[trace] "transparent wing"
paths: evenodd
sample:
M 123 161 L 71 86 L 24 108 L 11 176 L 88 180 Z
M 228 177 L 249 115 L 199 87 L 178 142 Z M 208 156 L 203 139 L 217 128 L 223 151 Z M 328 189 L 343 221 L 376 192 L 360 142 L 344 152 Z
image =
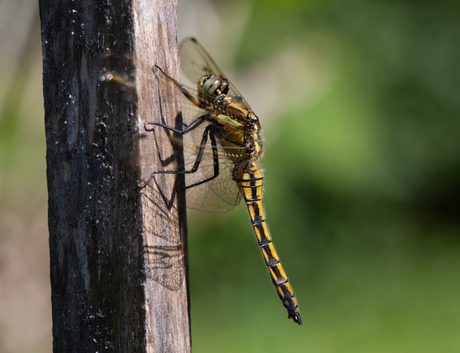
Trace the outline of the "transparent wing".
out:
M 190 37 L 183 40 L 180 46 L 181 69 L 192 82 L 197 83 L 204 76 L 212 75 L 224 77 L 222 72 L 207 52 L 195 38 Z
M 200 165 L 195 173 L 186 174 L 186 187 L 190 186 L 207 179 L 213 178 L 203 183 L 192 187 L 187 188 L 186 195 L 187 207 L 211 212 L 220 213 L 229 211 L 239 204 L 241 198 L 241 194 L 236 183 L 233 179 L 232 173 L 233 163 L 223 150 L 219 142 L 217 144 L 218 153 L 216 162 L 212 153 L 212 147 L 209 141 L 206 145 Z M 185 170 L 190 170 L 195 162 L 197 153 L 200 145 L 184 142 L 184 154 Z M 217 177 L 215 177 L 215 168 L 217 162 L 219 170 Z
M 169 143 L 182 146 L 184 153 L 184 166 L 186 171 L 191 170 L 197 159 L 199 149 L 203 146 L 204 150 L 197 172 L 185 174 L 185 177 L 187 189 L 186 194 L 187 207 L 200 210 L 217 213 L 221 213 L 229 211 L 239 204 L 241 198 L 241 194 L 236 183 L 233 179 L 232 173 L 233 163 L 221 146 L 217 140 L 217 161 L 212 151 L 212 146 L 209 140 L 203 145 L 195 143 L 195 139 L 201 140 L 205 129 L 206 123 L 182 137 L 185 140 L 162 133 L 167 131 L 160 131 L 164 128 L 156 127 L 156 137 L 165 143 Z M 208 181 L 195 186 L 189 187 L 206 180 Z M 216 177 L 216 163 L 218 166 L 218 173 Z
M 229 96 L 233 96 L 243 104 L 246 108 L 251 109 L 248 103 L 240 93 L 222 72 L 211 57 L 203 47 L 195 38 L 190 37 L 185 39 L 184 39 L 180 46 L 181 69 L 191 81 L 198 84 L 199 80 L 204 76 L 212 74 L 215 76 L 225 77 L 229 82 Z

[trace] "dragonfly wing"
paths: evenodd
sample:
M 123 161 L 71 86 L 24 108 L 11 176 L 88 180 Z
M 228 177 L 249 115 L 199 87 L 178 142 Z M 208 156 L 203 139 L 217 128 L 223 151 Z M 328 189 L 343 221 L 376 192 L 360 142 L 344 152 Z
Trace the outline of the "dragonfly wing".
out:
M 198 82 L 204 76 L 208 76 L 212 74 L 215 76 L 225 77 L 229 83 L 229 96 L 233 96 L 241 98 L 241 102 L 247 109 L 251 110 L 250 106 L 241 94 L 222 72 L 209 54 L 195 38 L 188 37 L 182 42 L 180 47 L 181 69 L 192 82 Z
M 223 76 L 221 71 L 207 52 L 195 38 L 188 37 L 182 42 L 180 46 L 181 69 L 190 80 L 197 84 L 202 77 L 212 74 L 216 76 Z
M 217 213 L 223 213 L 229 211 L 238 205 L 241 199 L 241 194 L 235 182 L 231 178 L 227 178 L 224 174 L 220 174 L 217 178 L 207 182 L 187 189 L 186 195 L 187 207 L 194 209 Z

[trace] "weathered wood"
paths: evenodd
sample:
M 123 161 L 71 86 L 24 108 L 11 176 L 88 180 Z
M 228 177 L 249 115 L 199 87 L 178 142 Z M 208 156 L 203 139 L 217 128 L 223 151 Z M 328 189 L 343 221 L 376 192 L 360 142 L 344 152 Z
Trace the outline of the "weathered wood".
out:
M 144 121 L 162 121 L 175 126 L 180 106 L 176 92 L 160 91 L 144 67 L 137 67 L 137 62 L 123 63 L 125 71 L 136 75 L 135 88 L 127 90 L 101 82 L 99 78 L 106 65 L 118 65 L 105 57 L 104 53 L 127 53 L 150 65 L 158 64 L 177 77 L 179 72 L 176 1 L 99 1 L 85 0 L 74 2 L 55 0 L 40 0 L 43 55 L 43 75 L 49 204 L 49 218 L 54 352 L 190 352 L 187 253 L 183 177 L 164 174 L 142 189 L 136 186 L 168 160 L 170 169 L 177 168 L 174 154 L 169 145 L 157 147 L 154 137 L 145 132 Z

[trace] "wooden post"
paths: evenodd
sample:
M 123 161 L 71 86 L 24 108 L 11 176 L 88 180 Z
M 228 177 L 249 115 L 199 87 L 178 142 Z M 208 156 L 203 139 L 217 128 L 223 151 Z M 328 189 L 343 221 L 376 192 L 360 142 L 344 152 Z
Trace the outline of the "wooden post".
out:
M 133 61 L 125 65 L 124 70 L 136 77 L 134 88 L 128 90 L 101 82 L 99 78 L 107 63 L 105 53 L 126 53 L 150 65 L 157 64 L 177 79 L 179 73 L 177 7 L 176 0 L 134 0 L 130 1 L 86 0 L 76 1 L 40 0 L 43 55 L 43 77 L 47 150 L 47 166 L 53 324 L 53 346 L 55 352 L 190 352 L 190 340 L 187 253 L 184 189 L 183 177 L 163 174 L 141 190 L 138 185 L 168 160 L 170 169 L 177 168 L 175 155 L 169 145 L 158 145 L 152 134 L 145 131 L 145 121 L 162 121 L 174 126 L 180 109 L 178 92 L 161 91 L 147 70 Z

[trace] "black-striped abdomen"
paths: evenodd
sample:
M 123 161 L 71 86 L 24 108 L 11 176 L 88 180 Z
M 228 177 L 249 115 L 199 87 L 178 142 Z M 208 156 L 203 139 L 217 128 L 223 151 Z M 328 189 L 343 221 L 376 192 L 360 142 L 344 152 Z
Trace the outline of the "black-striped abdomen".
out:
M 263 177 L 256 165 L 251 164 L 242 171 L 241 177 L 236 179 L 247 205 L 253 227 L 260 247 L 273 282 L 280 298 L 288 312 L 288 318 L 291 318 L 300 325 L 302 323 L 297 301 L 293 290 L 291 286 L 274 247 L 265 220 L 262 204 L 262 191 Z

